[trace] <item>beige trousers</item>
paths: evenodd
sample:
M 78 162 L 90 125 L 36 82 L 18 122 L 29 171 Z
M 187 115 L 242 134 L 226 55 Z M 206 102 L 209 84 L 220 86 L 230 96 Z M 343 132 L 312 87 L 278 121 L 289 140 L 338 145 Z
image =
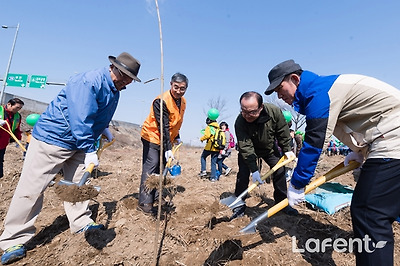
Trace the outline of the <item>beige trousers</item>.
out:
M 36 231 L 34 224 L 42 208 L 43 200 L 43 194 L 49 183 L 62 168 L 64 172 L 64 179 L 78 183 L 84 173 L 84 160 L 85 154 L 83 151 L 69 150 L 37 140 L 32 137 L 25 159 L 21 175 L 4 222 L 4 230 L 0 238 L 0 248 L 4 250 L 12 246 L 19 244 L 24 244 L 34 236 Z M 68 202 L 64 202 L 64 207 L 69 223 L 71 232 L 75 232 L 82 228 L 94 220 L 90 219 L 91 213 L 89 209 L 89 200 L 73 204 Z

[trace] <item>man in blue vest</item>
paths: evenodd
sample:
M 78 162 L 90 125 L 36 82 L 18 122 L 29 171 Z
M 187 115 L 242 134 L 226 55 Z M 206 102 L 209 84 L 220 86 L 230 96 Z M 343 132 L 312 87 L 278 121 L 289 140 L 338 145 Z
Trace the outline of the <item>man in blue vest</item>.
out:
M 288 192 L 287 196 L 289 205 L 293 206 L 305 200 L 304 195 L 305 187 L 313 176 L 316 167 L 321 154 L 326 148 L 333 134 L 353 151 L 345 157 L 344 166 L 353 160 L 358 161 L 362 165 L 351 203 L 351 213 L 355 243 L 356 265 L 394 265 L 394 241 L 392 224 L 400 213 L 400 205 L 398 201 L 400 189 L 400 91 L 389 84 L 368 76 L 352 74 L 345 74 L 321 76 L 310 71 L 304 70 L 292 60 L 287 60 L 272 68 L 268 76 L 270 84 L 264 93 L 268 95 L 276 91 L 278 97 L 294 107 L 295 111 L 306 116 L 307 125 L 303 145 L 298 157 L 298 162 L 288 187 Z
M 8 101 L 7 105 L 3 106 L 4 105 L 0 106 L 0 127 L 1 125 L 0 134 L 0 178 L 3 177 L 3 167 L 4 157 L 7 145 L 10 143 L 10 134 L 5 130 L 11 131 L 20 141 L 22 136 L 20 128 L 21 119 L 21 115 L 18 113 L 22 108 L 24 106 L 24 102 L 18 98 L 13 98 Z

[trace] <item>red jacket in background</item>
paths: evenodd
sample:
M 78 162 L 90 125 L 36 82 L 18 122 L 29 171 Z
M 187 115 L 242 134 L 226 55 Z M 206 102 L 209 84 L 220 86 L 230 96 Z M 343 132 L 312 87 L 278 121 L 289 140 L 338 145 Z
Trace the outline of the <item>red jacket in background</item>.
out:
M 13 132 L 15 136 L 16 136 L 18 140 L 21 140 L 22 136 L 20 128 L 21 118 L 21 117 L 18 112 L 16 115 L 15 115 L 11 112 L 7 110 L 5 106 L 2 106 L 2 108 L 0 108 L 0 118 L 7 121 L 10 128 L 6 125 L 2 126 L 4 128 L 11 131 L 13 127 L 13 121 L 16 125 L 16 126 Z M 11 136 L 4 130 L 0 128 L 0 149 L 5 149 L 9 143 L 10 142 L 10 138 Z M 16 116 L 15 119 L 17 121 L 14 121 L 14 116 Z M 3 115 L 3 111 L 4 109 L 4 113 Z

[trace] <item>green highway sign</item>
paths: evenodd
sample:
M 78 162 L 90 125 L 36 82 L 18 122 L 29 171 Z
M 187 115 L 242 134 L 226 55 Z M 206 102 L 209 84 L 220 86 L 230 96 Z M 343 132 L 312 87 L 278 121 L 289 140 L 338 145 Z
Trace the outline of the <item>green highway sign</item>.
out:
M 30 84 L 29 82 L 29 87 L 33 88 L 37 88 L 44 89 L 46 84 L 47 78 L 47 76 L 31 75 Z
M 7 76 L 6 82 L 6 86 L 21 87 L 26 87 L 28 78 L 28 75 L 26 74 L 13 74 L 9 73 Z

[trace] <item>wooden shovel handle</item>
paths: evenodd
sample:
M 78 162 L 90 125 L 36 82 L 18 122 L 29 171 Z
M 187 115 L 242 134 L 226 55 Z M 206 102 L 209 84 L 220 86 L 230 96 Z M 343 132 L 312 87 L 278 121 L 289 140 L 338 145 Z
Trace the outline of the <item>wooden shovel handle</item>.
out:
M 0 127 L 0 128 L 7 132 L 16 142 L 23 151 L 26 152 L 26 149 L 25 148 L 16 137 L 14 133 L 10 130 L 8 130 L 5 128 L 1 126 Z M 7 125 L 10 129 L 10 127 L 7 121 L 6 122 Z

